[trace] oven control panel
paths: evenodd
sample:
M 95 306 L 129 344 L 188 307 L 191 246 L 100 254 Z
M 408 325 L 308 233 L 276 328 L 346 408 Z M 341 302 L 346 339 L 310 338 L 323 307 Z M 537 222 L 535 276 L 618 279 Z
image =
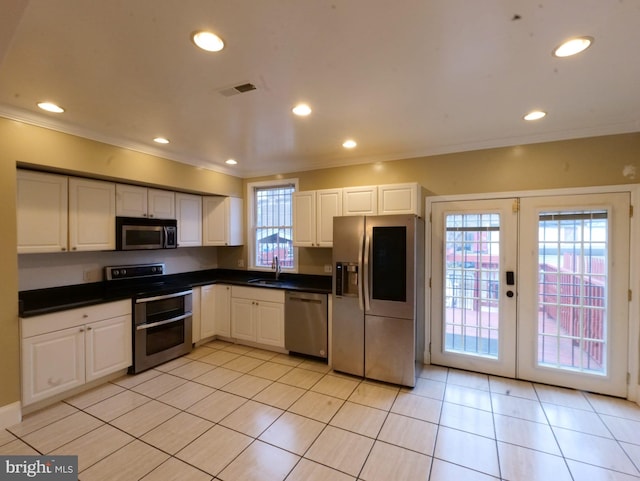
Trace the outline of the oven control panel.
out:
M 105 276 L 106 280 L 129 279 L 162 275 L 165 273 L 165 263 L 153 263 L 155 264 L 133 265 L 111 266 L 105 267 Z

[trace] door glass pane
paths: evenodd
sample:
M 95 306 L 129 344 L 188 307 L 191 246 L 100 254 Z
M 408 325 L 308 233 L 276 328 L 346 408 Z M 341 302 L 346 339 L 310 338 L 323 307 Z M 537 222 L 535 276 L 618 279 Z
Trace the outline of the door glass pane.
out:
M 538 283 L 538 365 L 597 374 L 606 374 L 607 292 L 607 248 L 608 218 L 606 211 L 574 211 L 570 212 L 548 212 L 539 214 L 538 239 L 539 258 Z
M 371 255 L 372 263 L 372 292 L 371 296 L 373 299 L 406 302 L 406 266 L 407 228 L 403 226 L 395 226 L 393 227 L 373 227 Z
M 444 343 L 446 351 L 468 353 L 493 358 L 498 358 L 499 324 L 500 261 L 500 213 L 484 213 L 482 214 L 454 214 L 445 216 L 445 251 L 446 255 L 444 303 Z

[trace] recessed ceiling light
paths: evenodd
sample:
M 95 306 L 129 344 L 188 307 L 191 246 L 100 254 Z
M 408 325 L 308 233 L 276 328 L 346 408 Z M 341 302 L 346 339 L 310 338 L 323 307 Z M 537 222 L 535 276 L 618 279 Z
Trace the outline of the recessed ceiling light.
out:
M 163 137 L 157 137 L 153 139 L 154 141 L 155 142 L 161 144 L 168 144 L 169 142 L 169 140 Z
M 301 103 L 297 105 L 292 109 L 293 113 L 298 116 L 308 116 L 312 111 L 310 107 L 307 104 Z
M 226 164 L 231 165 L 236 165 L 237 163 L 237 161 L 233 159 L 229 159 L 225 161 Z
M 350 139 L 348 140 L 347 140 L 342 144 L 344 148 L 351 149 L 356 147 L 357 145 L 357 144 L 354 140 Z
M 566 41 L 559 46 L 554 49 L 553 55 L 561 58 L 571 56 L 579 53 L 585 50 L 592 44 L 594 40 L 592 37 L 585 36 L 583 37 L 578 37 L 570 39 Z
M 64 109 L 53 103 L 49 102 L 41 102 L 37 104 L 39 108 L 40 108 L 46 111 L 54 113 L 63 113 Z
M 523 120 L 531 121 L 540 119 L 546 116 L 546 112 L 542 111 L 533 111 L 526 114 L 523 118 L 525 119 Z
M 212 32 L 206 31 L 198 31 L 192 34 L 192 40 L 196 46 L 204 50 L 212 52 L 216 52 L 221 51 L 224 47 L 224 43 L 222 39 L 218 36 Z

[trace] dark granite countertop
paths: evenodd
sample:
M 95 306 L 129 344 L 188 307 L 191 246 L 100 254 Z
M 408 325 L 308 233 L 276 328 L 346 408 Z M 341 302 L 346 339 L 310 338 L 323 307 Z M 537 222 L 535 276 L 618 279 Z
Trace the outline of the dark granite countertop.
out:
M 277 283 L 273 282 L 275 278 L 274 274 L 269 272 L 220 269 L 212 269 L 200 271 L 160 276 L 142 280 L 130 281 L 109 281 L 24 291 L 19 291 L 19 317 L 28 317 L 108 302 L 131 298 L 153 290 L 162 282 L 174 286 L 195 287 L 215 283 L 264 288 L 271 288 L 329 294 L 332 287 L 332 277 L 326 276 L 282 273 Z

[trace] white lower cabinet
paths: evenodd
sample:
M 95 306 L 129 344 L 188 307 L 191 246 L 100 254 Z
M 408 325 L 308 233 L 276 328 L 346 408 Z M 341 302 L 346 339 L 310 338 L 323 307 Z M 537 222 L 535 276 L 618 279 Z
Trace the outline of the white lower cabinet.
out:
M 219 336 L 229 338 L 231 334 L 230 323 L 230 309 L 231 287 L 227 285 L 217 284 L 201 286 L 200 317 L 200 339 L 205 339 L 214 336 Z
M 127 367 L 131 365 L 132 358 L 131 323 L 131 300 L 124 300 L 115 302 L 21 319 L 22 393 L 22 402 L 25 406 L 48 398 Z
M 124 315 L 86 325 L 85 338 L 85 381 L 89 382 L 121 369 L 126 368 L 131 365 L 132 349 L 131 334 L 132 336 L 131 315 Z
M 256 342 L 256 316 L 253 312 L 257 301 L 241 298 L 232 298 L 231 303 L 231 330 L 233 338 L 241 340 L 251 341 Z
M 284 348 L 284 303 L 256 301 L 255 311 L 256 325 L 256 342 L 262 344 L 275 346 Z
M 238 286 L 233 286 L 231 297 L 231 337 L 237 339 L 280 348 L 284 348 L 284 291 L 276 289 L 254 288 Z
M 32 403 L 79 386 L 85 383 L 85 349 L 84 345 L 85 334 L 76 327 L 36 336 L 22 340 L 22 405 L 28 405 Z

